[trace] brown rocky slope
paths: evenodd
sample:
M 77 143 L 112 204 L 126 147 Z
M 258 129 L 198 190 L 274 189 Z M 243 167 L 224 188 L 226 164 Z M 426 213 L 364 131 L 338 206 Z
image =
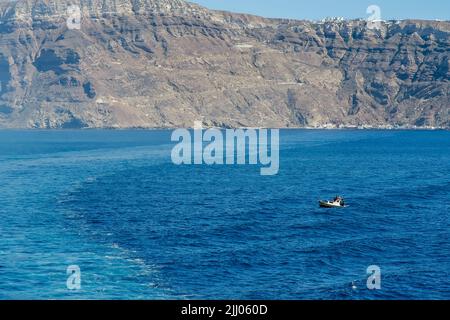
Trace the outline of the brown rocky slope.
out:
M 211 126 L 232 127 L 247 126 L 256 127 L 387 126 L 450 127 L 450 21 L 398 21 L 384 22 L 379 30 L 370 30 L 364 20 L 315 22 L 260 18 L 255 16 L 214 11 L 180 0 L 0 0 L 0 128 L 63 128 L 190 127 L 198 119 Z M 81 8 L 81 29 L 70 29 L 67 25 L 67 8 L 73 3 Z

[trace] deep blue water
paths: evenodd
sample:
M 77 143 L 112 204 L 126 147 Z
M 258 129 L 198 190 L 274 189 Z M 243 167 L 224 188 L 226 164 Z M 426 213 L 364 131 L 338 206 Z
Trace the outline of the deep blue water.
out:
M 280 173 L 276 176 L 260 176 L 258 166 L 174 166 L 170 158 L 170 131 L 0 131 L 0 299 L 73 298 L 102 299 L 205 299 L 450 299 L 450 131 L 319 131 L 294 130 L 281 132 Z M 82 289 L 70 292 L 66 287 L 66 267 L 73 264 L 81 266 Z M 318 209 L 317 199 L 332 197 L 337 194 L 344 194 L 350 207 L 338 210 Z M 371 291 L 366 288 L 366 267 L 377 264 L 382 270 L 382 290 Z

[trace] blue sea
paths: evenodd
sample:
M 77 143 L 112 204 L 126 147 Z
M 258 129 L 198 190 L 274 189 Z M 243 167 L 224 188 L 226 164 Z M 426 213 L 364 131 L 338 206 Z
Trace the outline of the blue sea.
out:
M 280 170 L 277 176 L 260 176 L 260 166 L 241 166 L 174 165 L 171 160 L 171 131 L 147 131 L 70 130 L 66 131 L 0 131 L 0 299 L 450 299 L 450 131 L 285 130 L 280 133 Z M 349 207 L 335 210 L 319 209 L 317 200 L 331 198 L 338 194 L 345 196 Z M 81 271 L 81 290 L 69 290 L 66 285 L 68 265 L 78 265 Z M 381 290 L 368 290 L 366 285 L 369 265 L 378 265 L 381 271 Z

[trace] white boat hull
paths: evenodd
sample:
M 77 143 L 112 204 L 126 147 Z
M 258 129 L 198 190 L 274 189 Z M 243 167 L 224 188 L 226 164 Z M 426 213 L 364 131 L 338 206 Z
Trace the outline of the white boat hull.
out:
M 338 202 L 323 201 L 319 201 L 320 207 L 325 208 L 342 208 L 346 206 L 343 206 Z

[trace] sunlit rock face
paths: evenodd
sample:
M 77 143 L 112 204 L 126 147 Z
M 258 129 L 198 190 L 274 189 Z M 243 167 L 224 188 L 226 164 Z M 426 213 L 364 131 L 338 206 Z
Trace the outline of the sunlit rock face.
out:
M 434 21 L 395 21 L 382 23 L 379 29 L 369 29 L 365 21 L 335 21 L 317 22 L 271 19 L 209 10 L 180 0 L 48 0 L 8 1 L 0 0 L 0 126 L 38 128 L 131 127 L 191 127 L 195 121 L 202 121 L 205 125 L 231 127 L 307 127 L 364 126 L 387 127 L 393 126 L 450 127 L 449 69 L 450 23 Z

